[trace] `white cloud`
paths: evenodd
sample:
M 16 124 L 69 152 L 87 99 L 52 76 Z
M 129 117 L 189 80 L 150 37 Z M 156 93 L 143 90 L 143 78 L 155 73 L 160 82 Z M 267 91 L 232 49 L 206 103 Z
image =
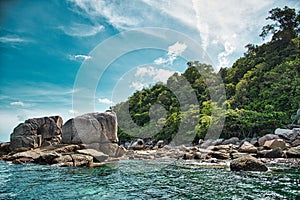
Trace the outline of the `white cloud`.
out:
M 128 87 L 133 88 L 137 90 L 142 90 L 144 88 L 144 84 L 140 82 L 132 82 L 130 86 Z
M 176 43 L 168 47 L 168 55 L 174 56 L 178 56 L 182 54 L 185 50 L 187 47 L 184 43 L 176 42 Z
M 112 105 L 114 103 L 112 101 L 107 98 L 99 98 L 98 101 L 99 103 Z
M 134 7 L 132 6 L 127 6 L 130 5 L 126 2 L 119 1 L 121 2 L 115 4 L 111 2 L 107 1 L 89 0 L 69 0 L 69 2 L 74 3 L 72 4 L 76 6 L 74 11 L 79 13 L 80 14 L 84 14 L 88 16 L 91 20 L 96 21 L 97 21 L 96 17 L 103 17 L 107 19 L 110 24 L 119 29 L 120 29 L 131 26 L 136 26 L 139 22 L 139 21 L 136 16 L 132 15 L 130 11 Z
M 16 102 L 11 102 L 10 104 L 11 106 L 22 107 L 30 107 L 31 105 L 32 104 L 28 104 L 21 101 L 14 101 Z
M 86 37 L 93 36 L 104 30 L 104 26 L 100 25 L 91 25 L 76 23 L 74 23 L 69 26 L 59 26 L 58 28 L 60 29 L 67 35 L 75 37 Z
M 71 55 L 69 56 L 70 60 L 74 60 L 79 61 L 92 59 L 92 57 L 88 55 L 85 55 L 80 54 L 76 55 Z
M 181 43 L 177 41 L 176 43 L 168 47 L 167 58 L 164 58 L 160 57 L 154 60 L 154 63 L 158 65 L 165 64 L 170 64 L 172 65 L 175 59 L 183 53 L 187 47 L 186 44 L 182 43 Z
M 232 54 L 235 49 L 235 48 L 230 42 L 226 41 L 224 45 L 224 51 L 218 54 L 218 69 L 227 67 L 231 67 L 229 65 L 230 61 L 227 57 L 231 54 Z
M 25 43 L 30 42 L 30 40 L 19 37 L 13 36 L 2 36 L 4 37 L 0 37 L 0 43 L 16 44 Z
M 138 67 L 136 71 L 135 76 L 141 78 L 145 78 L 150 79 L 155 82 L 166 82 L 168 78 L 174 74 L 174 71 L 169 70 L 165 69 L 156 68 L 152 66 L 147 66 L 149 67 Z M 138 82 L 133 82 L 132 85 L 133 88 L 140 88 L 145 86 Z

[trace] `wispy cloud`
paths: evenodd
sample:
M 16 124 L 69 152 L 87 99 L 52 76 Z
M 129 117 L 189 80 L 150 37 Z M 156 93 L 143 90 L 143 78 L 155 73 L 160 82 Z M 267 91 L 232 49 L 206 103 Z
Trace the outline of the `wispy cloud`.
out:
M 78 54 L 76 55 L 70 55 L 69 58 L 70 60 L 81 61 L 79 62 L 86 60 L 92 59 L 92 57 L 88 55 Z
M 60 29 L 67 35 L 75 37 L 86 37 L 93 36 L 101 32 L 105 29 L 104 26 L 100 25 L 91 25 L 78 23 L 74 23 L 69 26 L 59 26 L 58 29 Z
M 112 101 L 107 98 L 99 98 L 98 101 L 99 103 L 104 104 L 112 105 L 114 103 Z
M 130 7 L 128 2 L 124 2 L 124 4 L 121 0 L 119 3 L 115 3 L 107 1 L 87 0 L 69 0 L 75 7 L 74 11 L 80 14 L 83 14 L 93 21 L 97 21 L 97 17 L 102 17 L 106 18 L 109 23 L 115 27 L 119 29 L 126 28 L 124 27 L 134 26 L 138 25 L 139 21 L 136 16 L 132 15 L 131 11 L 133 7 L 131 2 Z
M 10 105 L 15 106 L 20 106 L 24 107 L 25 105 L 23 102 L 19 101 L 15 102 L 11 102 Z
M 31 40 L 20 37 L 14 36 L 3 36 L 1 37 L 0 38 L 0 42 L 3 43 L 16 44 L 20 43 L 24 43 L 31 42 L 29 41 Z
M 155 60 L 154 59 L 154 63 L 158 65 L 163 64 L 173 64 L 174 60 L 184 52 L 187 47 L 184 43 L 176 42 L 176 43 L 168 47 L 167 58 L 164 58 L 160 57 Z
M 31 105 L 32 104 L 25 103 L 21 101 L 13 101 L 15 102 L 10 102 L 11 107 L 12 106 L 21 107 L 30 107 Z

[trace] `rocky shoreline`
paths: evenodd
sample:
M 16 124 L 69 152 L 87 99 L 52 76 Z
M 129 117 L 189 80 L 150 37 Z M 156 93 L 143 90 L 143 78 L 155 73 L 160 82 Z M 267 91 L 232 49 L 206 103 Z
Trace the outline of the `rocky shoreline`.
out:
M 197 146 L 185 145 L 175 146 L 165 145 L 164 141 L 152 142 L 145 142 L 141 138 L 129 144 L 122 145 L 118 145 L 117 128 L 117 119 L 114 113 L 89 113 L 67 121 L 64 125 L 60 116 L 30 119 L 20 124 L 16 127 L 11 135 L 11 142 L 0 143 L 0 159 L 15 164 L 34 163 L 38 164 L 65 167 L 99 167 L 115 161 L 128 159 L 141 160 L 152 160 L 156 159 L 165 160 L 180 160 L 189 165 L 194 165 L 200 167 L 206 167 L 229 168 L 233 171 L 267 171 L 269 166 L 273 165 L 296 166 L 300 166 L 300 128 L 294 128 L 293 130 L 283 129 L 277 129 L 274 134 L 268 134 L 259 138 L 249 138 L 242 140 L 238 138 L 223 139 L 200 141 Z

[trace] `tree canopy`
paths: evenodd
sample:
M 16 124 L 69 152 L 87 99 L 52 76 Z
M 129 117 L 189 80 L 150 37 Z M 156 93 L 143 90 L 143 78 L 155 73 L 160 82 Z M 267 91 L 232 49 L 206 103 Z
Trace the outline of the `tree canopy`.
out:
M 124 141 L 139 137 L 143 137 L 170 142 L 175 136 L 179 126 L 187 127 L 185 135 L 188 139 L 192 134 L 195 142 L 200 138 L 204 138 L 209 126 L 218 120 L 218 115 L 212 116 L 212 107 L 226 108 L 226 120 L 220 137 L 227 138 L 234 136 L 241 138 L 258 136 L 273 132 L 277 128 L 290 123 L 290 116 L 296 112 L 300 104 L 300 53 L 299 16 L 294 9 L 284 7 L 283 9 L 277 8 L 271 10 L 268 18 L 275 23 L 264 26 L 261 36 L 265 37 L 269 33 L 273 34 L 272 40 L 259 46 L 250 44 L 246 45 L 247 52 L 233 64 L 232 68 L 222 68 L 218 73 L 214 72 L 212 66 L 195 61 L 187 62 L 187 69 L 182 74 L 176 73 L 169 77 L 166 84 L 158 83 L 152 87 L 135 92 L 127 101 L 116 105 L 114 109 L 120 118 L 124 109 L 128 106 L 131 118 L 137 125 L 147 127 L 143 129 L 129 123 L 129 119 L 123 118 L 120 122 L 126 131 L 120 127 L 119 132 L 120 141 Z M 225 86 L 226 96 L 219 96 L 224 99 L 226 103 L 213 102 L 207 84 L 208 80 L 215 83 L 211 85 L 215 91 L 221 87 L 214 79 L 214 75 L 221 75 Z M 155 104 L 161 105 L 166 110 L 166 115 L 159 115 L 151 121 L 149 110 Z M 190 104 L 189 99 L 185 98 L 188 91 L 196 94 L 197 104 Z M 152 136 L 143 134 L 154 130 L 158 132 Z M 183 117 L 188 119 L 184 125 L 180 124 Z M 192 128 L 188 126 L 196 120 L 196 126 Z M 182 83 L 187 80 L 189 87 Z M 179 102 L 178 97 L 182 101 L 187 103 Z

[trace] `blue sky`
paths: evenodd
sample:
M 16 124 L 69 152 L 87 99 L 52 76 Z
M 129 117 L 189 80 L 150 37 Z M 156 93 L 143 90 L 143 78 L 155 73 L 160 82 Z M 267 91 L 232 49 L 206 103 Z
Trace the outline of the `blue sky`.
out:
M 9 140 L 9 135 L 17 124 L 28 118 L 52 115 L 61 115 L 65 121 L 80 113 L 73 105 L 73 96 L 86 97 L 86 92 L 81 84 L 97 83 L 92 93 L 93 98 L 87 103 L 92 105 L 84 111 L 103 111 L 113 104 L 126 99 L 128 95 L 137 90 L 159 81 L 163 82 L 175 71 L 181 72 L 185 70 L 187 58 L 190 58 L 188 53 L 184 56 L 189 49 L 188 41 L 182 40 L 166 35 L 163 42 L 155 39 L 155 31 L 151 33 L 153 38 L 147 36 L 151 34 L 142 28 L 151 27 L 161 33 L 160 29 L 185 35 L 199 45 L 201 49 L 217 70 L 221 67 L 230 67 L 235 60 L 243 55 L 247 43 L 261 44 L 262 40 L 258 36 L 261 31 L 261 27 L 267 23 L 266 18 L 270 9 L 287 5 L 296 8 L 300 8 L 300 3 L 295 0 L 284 1 L 266 0 L 255 0 L 251 1 L 229 0 L 220 1 L 216 0 L 125 0 L 121 1 L 71 0 L 50 0 L 46 1 L 30 0 L 26 1 L 10 0 L 5 0 L 0 2 L 0 100 L 1 111 L 0 116 L 0 141 Z M 102 66 L 102 60 L 111 55 L 113 59 L 108 65 Z M 101 77 L 97 74 L 93 83 L 93 70 L 102 71 Z M 127 49 L 126 53 L 114 57 L 121 48 Z M 130 31 L 136 29 L 144 33 L 136 35 Z M 144 39 L 147 44 L 152 41 L 152 46 L 143 46 Z M 88 71 L 80 83 L 84 70 Z M 133 46 L 136 42 L 141 46 Z

